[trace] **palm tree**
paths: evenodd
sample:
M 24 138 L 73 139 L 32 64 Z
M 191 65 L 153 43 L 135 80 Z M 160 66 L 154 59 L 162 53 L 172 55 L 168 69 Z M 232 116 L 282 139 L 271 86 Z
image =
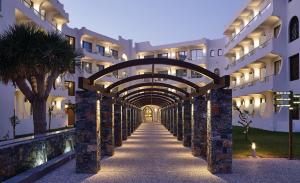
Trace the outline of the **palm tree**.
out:
M 34 25 L 24 24 L 12 26 L 0 36 L 0 79 L 5 85 L 11 82 L 19 88 L 32 105 L 34 129 L 34 134 L 40 134 L 45 133 L 47 124 L 46 119 L 46 103 L 53 85 L 58 76 L 67 72 L 71 69 L 76 55 L 66 39 L 61 35 L 55 32 L 47 32 Z

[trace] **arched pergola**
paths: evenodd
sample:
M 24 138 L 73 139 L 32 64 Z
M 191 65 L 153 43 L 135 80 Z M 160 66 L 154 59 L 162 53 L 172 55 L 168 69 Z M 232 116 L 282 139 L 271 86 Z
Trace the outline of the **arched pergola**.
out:
M 228 88 L 230 84 L 230 76 L 225 76 L 221 77 L 210 71 L 197 65 L 185 61 L 163 58 L 149 58 L 127 61 L 111 66 L 94 74 L 88 78 L 79 77 L 78 87 L 83 90 L 76 93 L 77 107 L 76 114 L 77 118 L 76 132 L 78 141 L 76 145 L 80 150 L 76 151 L 76 168 L 77 172 L 81 172 L 95 173 L 99 170 L 100 162 L 99 151 L 103 155 L 113 156 L 114 150 L 114 144 L 121 145 L 123 140 L 126 140 L 140 124 L 142 120 L 142 107 L 146 106 L 155 105 L 160 107 L 160 121 L 178 140 L 182 140 L 184 146 L 192 148 L 193 155 L 206 159 L 208 163 L 208 169 L 213 173 L 230 173 L 232 165 L 232 150 L 231 148 L 232 136 L 231 128 L 232 96 L 231 90 Z M 171 75 L 154 73 L 156 65 L 165 65 L 179 67 L 192 70 L 199 73 L 208 78 L 210 82 L 203 86 L 200 86 L 184 78 Z M 98 80 L 104 76 L 113 72 L 124 69 L 143 65 L 152 65 L 152 73 L 131 76 L 117 81 L 104 88 Z M 179 87 L 161 81 L 162 79 L 169 80 L 178 84 L 188 86 L 194 90 L 189 92 Z M 144 79 L 149 79 L 146 83 Z

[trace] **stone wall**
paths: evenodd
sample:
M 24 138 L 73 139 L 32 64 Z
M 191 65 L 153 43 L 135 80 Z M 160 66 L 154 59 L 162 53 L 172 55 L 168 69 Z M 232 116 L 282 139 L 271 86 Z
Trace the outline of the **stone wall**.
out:
M 70 130 L 65 130 L 59 133 L 54 132 L 44 136 L 41 136 L 37 138 L 18 142 L 13 144 L 10 144 L 0 147 L 0 182 L 18 174 L 43 164 L 50 160 L 66 153 L 74 150 L 75 138 L 75 133 L 74 128 Z

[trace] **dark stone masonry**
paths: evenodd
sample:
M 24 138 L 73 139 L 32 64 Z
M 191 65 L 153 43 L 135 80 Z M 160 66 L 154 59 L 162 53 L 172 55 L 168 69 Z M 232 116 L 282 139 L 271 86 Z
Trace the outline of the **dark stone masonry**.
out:
M 180 141 L 184 140 L 183 139 L 183 116 L 182 109 L 182 105 L 180 102 L 177 107 L 177 139 Z
M 184 106 L 183 111 L 184 115 L 183 124 L 183 145 L 186 147 L 191 147 L 191 137 L 192 133 L 191 124 L 191 103 L 188 99 L 187 101 L 184 101 L 183 106 Z
M 207 157 L 208 169 L 212 174 L 221 173 L 232 173 L 232 91 L 225 89 L 219 89 L 217 90 L 211 90 L 208 98 L 207 129 L 207 139 L 208 145 L 207 143 L 208 148 Z
M 112 105 L 113 105 L 113 99 L 110 97 L 103 96 L 102 100 L 101 101 L 101 153 L 102 151 L 101 155 L 104 156 L 113 156 L 114 152 L 114 126 Z
M 0 149 L 0 182 L 1 182 L 9 178 L 26 171 L 36 167 L 50 160 L 62 155 L 66 153 L 74 150 L 75 140 L 75 129 L 69 130 L 64 130 L 58 133 L 55 132 L 32 139 L 28 139 L 23 141 L 21 140 L 15 143 L 1 146 Z
M 121 118 L 122 122 L 122 140 L 127 140 L 128 125 L 127 124 L 127 111 L 126 106 L 124 103 L 122 106 L 122 120 Z
M 97 173 L 100 169 L 101 150 L 101 146 L 100 117 L 100 113 L 99 109 L 100 105 L 99 101 L 97 106 L 97 100 L 99 100 L 99 97 L 96 92 L 78 91 L 76 93 L 76 173 Z
M 207 150 L 207 100 L 205 96 L 198 96 L 200 97 L 195 97 L 193 103 L 194 107 L 194 111 L 193 117 L 194 117 L 193 121 L 192 136 L 192 151 L 193 155 L 197 157 L 201 157 L 206 160 L 207 154 L 206 156 Z
M 115 105 L 114 103 L 114 130 L 115 142 L 115 146 L 118 147 L 122 146 L 122 116 L 121 105 L 119 101 L 116 101 Z

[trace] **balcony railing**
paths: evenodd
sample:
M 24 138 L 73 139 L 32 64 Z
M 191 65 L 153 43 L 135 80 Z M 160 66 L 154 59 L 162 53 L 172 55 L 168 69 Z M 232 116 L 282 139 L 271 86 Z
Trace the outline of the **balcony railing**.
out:
M 44 15 L 40 12 L 35 9 L 34 8 L 32 2 L 27 0 L 20 0 L 21 2 L 22 3 L 28 8 L 32 10 L 34 13 L 36 15 L 42 20 L 47 22 L 51 27 L 57 31 L 57 32 L 62 33 L 57 27 L 56 25 L 55 25 L 51 22 L 47 20 L 45 15 Z
M 268 83 L 273 80 L 274 75 L 268 75 L 270 76 L 266 76 L 261 78 L 256 79 L 246 82 L 243 83 L 238 85 L 231 86 L 230 88 L 235 91 L 239 89 L 243 89 L 248 86 L 249 87 L 253 86 L 258 83 Z
M 254 21 L 258 19 L 258 17 L 263 15 L 265 11 L 269 6 L 272 2 L 272 0 L 265 0 L 263 3 L 265 4 L 261 9 L 257 15 L 255 16 L 245 25 L 243 27 L 240 31 L 231 38 L 225 46 L 226 49 L 230 44 L 231 43 L 236 40 L 239 35 L 246 29 L 246 27 L 250 26 Z
M 253 55 L 260 49 L 262 49 L 266 47 L 272 42 L 273 38 L 272 36 L 270 39 L 268 39 L 262 43 L 258 46 L 254 48 L 248 53 L 244 55 L 238 59 L 227 65 L 227 67 L 225 67 L 225 70 L 228 70 L 230 66 L 232 67 L 236 65 L 236 63 L 238 63 L 242 62 L 247 58 Z

